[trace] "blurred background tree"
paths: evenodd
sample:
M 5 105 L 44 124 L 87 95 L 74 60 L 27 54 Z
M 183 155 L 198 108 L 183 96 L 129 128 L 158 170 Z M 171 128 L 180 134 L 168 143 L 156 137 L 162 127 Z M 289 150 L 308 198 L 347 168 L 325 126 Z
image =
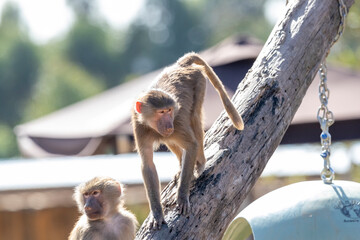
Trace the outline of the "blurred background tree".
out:
M 189 51 L 199 51 L 211 46 L 229 36 L 237 34 L 253 36 L 265 42 L 274 24 L 266 18 L 264 12 L 271 2 L 279 2 L 284 5 L 286 0 L 261 0 L 257 1 L 215 0 L 145 0 L 142 8 L 135 19 L 125 28 L 117 29 L 110 25 L 98 9 L 98 0 L 65 0 L 75 14 L 75 20 L 66 35 L 41 45 L 32 41 L 29 36 L 27 27 L 17 6 L 13 3 L 7 3 L 2 11 L 0 27 L 0 158 L 8 158 L 18 156 L 13 127 L 20 123 L 34 119 L 86 98 L 148 72 L 172 63 L 180 56 Z M 359 69 L 360 49 L 358 42 L 360 31 L 360 3 L 356 2 L 349 13 L 344 35 L 331 51 L 329 62 L 355 69 Z
M 360 35 L 360 1 L 355 1 L 348 14 L 344 32 L 343 36 L 340 38 L 338 43 L 334 45 L 329 56 L 329 62 L 341 66 L 359 70 L 360 66 L 360 47 L 359 43 Z
M 3 10 L 0 28 L 0 116 L 0 157 L 7 157 L 14 156 L 17 152 L 15 138 L 11 129 L 21 120 L 25 104 L 31 94 L 32 86 L 36 83 L 38 75 L 40 62 L 38 55 L 38 50 L 34 44 L 30 41 L 25 30 L 25 27 L 22 23 L 19 10 L 15 4 L 7 4 Z
M 104 80 L 107 88 L 109 88 L 119 84 L 120 80 L 124 73 L 124 69 L 121 67 L 121 56 L 119 53 L 120 49 L 115 41 L 115 37 L 116 33 L 108 25 L 103 18 L 96 10 L 96 1 L 80 0 L 67 0 L 68 3 L 72 8 L 76 15 L 76 20 L 74 24 L 71 28 L 65 40 L 66 43 L 66 47 L 65 51 L 68 59 L 78 64 L 91 74 Z
M 33 87 L 32 96 L 28 101 L 23 110 L 23 121 L 29 121 L 47 114 L 71 104 L 99 93 L 105 89 L 104 82 L 99 78 L 97 78 L 80 66 L 73 64 L 62 55 L 63 51 L 56 50 L 55 46 L 49 45 L 42 50 L 41 58 L 42 60 L 42 70 L 39 75 L 36 83 Z

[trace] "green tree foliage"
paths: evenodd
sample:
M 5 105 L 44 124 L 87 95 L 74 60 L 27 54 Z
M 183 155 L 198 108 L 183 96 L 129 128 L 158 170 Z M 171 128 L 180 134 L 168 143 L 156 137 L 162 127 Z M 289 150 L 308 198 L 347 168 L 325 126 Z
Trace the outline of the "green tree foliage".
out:
M 80 65 L 74 64 L 63 56 L 62 52 L 62 42 L 47 45 L 49 46 L 38 47 L 31 42 L 21 20 L 20 13 L 16 5 L 12 4 L 8 4 L 3 10 L 0 28 L 0 158 L 9 157 L 18 155 L 13 127 L 21 122 L 31 120 L 49 113 L 68 105 L 89 97 L 104 90 L 104 85 L 101 79 L 87 71 Z
M 51 45 L 43 49 L 42 62 L 42 70 L 37 83 L 36 83 L 32 97 L 28 102 L 24 111 L 24 120 L 26 121 L 43 116 L 64 107 L 99 93 L 105 89 L 103 82 L 98 78 L 95 77 L 84 69 L 66 60 L 60 52 L 54 53 L 55 47 Z
M 24 31 L 19 18 L 19 12 L 15 5 L 7 5 L 3 12 L 0 28 L 0 96 L 0 120 L 10 126 L 13 126 L 21 120 L 23 107 L 31 93 L 31 90 L 37 79 L 40 62 L 35 45 L 31 43 Z
M 91 17 L 93 14 L 96 7 L 96 0 L 67 0 L 68 5 L 71 6 L 77 16 L 81 18 L 91 18 Z
M 86 18 L 80 18 L 75 23 L 67 37 L 67 47 L 66 52 L 70 60 L 74 61 L 96 76 L 103 78 L 106 82 L 107 87 L 111 87 L 119 84 L 120 82 L 119 78 L 120 68 L 115 66 L 115 55 L 113 50 L 110 45 L 109 32 L 105 31 L 106 27 L 100 24 L 92 22 Z
M 118 84 L 126 79 L 130 76 L 139 75 L 161 67 L 174 61 L 185 52 L 190 51 L 197 51 L 204 48 L 208 32 L 201 25 L 201 16 L 192 11 L 189 6 L 182 1 L 177 0 L 173 1 L 167 0 L 148 0 L 145 5 L 138 18 L 129 28 L 123 38 L 117 39 L 109 29 L 104 20 L 99 17 L 96 11 L 96 1 L 68 0 L 77 16 L 77 20 L 67 37 L 67 47 L 66 52 L 69 58 L 76 63 L 81 65 L 88 71 L 97 76 L 102 77 L 106 82 L 108 88 Z M 125 38 L 125 45 L 120 41 Z
M 249 1 L 227 0 L 208 0 L 206 3 L 201 14 L 206 22 L 209 28 L 213 29 L 211 45 L 225 38 L 225 37 L 237 34 L 252 36 L 264 41 L 266 40 L 272 28 L 264 16 L 264 7 L 266 0 Z M 275 8 L 274 11 L 278 11 Z
M 168 0 L 148 0 L 140 13 L 138 19 L 129 27 L 127 42 L 125 46 L 124 54 L 127 60 L 127 68 L 134 72 L 141 74 L 168 64 L 174 61 L 185 52 L 192 51 L 197 51 L 203 49 L 206 44 L 206 39 L 209 33 L 206 29 L 201 26 L 201 16 L 190 10 L 189 6 L 183 1 L 176 0 L 172 1 Z
M 329 61 L 333 64 L 335 64 L 352 68 L 358 70 L 360 66 L 360 47 L 359 43 L 360 35 L 360 1 L 355 1 L 350 10 L 347 17 L 346 22 L 345 29 L 343 34 L 339 40 L 339 42 L 335 44 L 331 50 L 331 53 L 329 57 Z
M 11 127 L 7 124 L 1 123 L 0 121 L 0 159 L 2 158 L 6 158 L 16 156 L 18 153 L 15 136 Z
M 16 5 L 11 4 L 7 4 L 3 10 L 0 28 L 0 116 L 0 158 L 14 156 L 17 154 L 16 140 L 12 128 L 21 120 L 23 108 L 31 93 L 31 90 L 37 79 L 40 64 L 37 52 L 38 50 L 32 42 L 28 38 L 20 19 L 20 13 Z
M 195 1 L 191 0 L 147 0 L 143 8 L 138 17 L 130 27 L 127 33 L 125 48 L 122 55 L 127 61 L 123 61 L 124 66 L 133 73 L 142 74 L 154 69 L 160 68 L 173 62 L 180 56 L 189 51 L 198 51 L 210 46 L 220 41 L 229 36 L 236 34 L 245 34 L 255 36 L 261 39 L 265 40 L 271 29 L 264 16 L 263 9 L 264 0 L 257 1 L 217 0 L 206 1 L 202 0 Z
M 107 24 L 105 20 L 101 17 L 97 11 L 95 0 L 68 0 L 67 2 L 72 8 L 76 16 L 76 22 L 75 22 L 66 38 L 66 48 L 65 52 L 70 60 L 84 67 L 84 69 L 92 74 L 105 80 L 107 89 L 121 83 L 125 70 L 122 66 L 122 57 L 120 53 L 121 49 L 116 41 L 116 35 Z

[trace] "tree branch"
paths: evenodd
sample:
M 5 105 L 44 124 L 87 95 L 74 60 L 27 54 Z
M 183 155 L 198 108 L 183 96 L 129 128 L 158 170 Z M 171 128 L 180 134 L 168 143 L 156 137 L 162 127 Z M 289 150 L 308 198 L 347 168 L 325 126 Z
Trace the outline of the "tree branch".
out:
M 338 1 L 310 0 L 294 0 L 289 3 L 282 19 L 274 28 L 253 66 L 239 86 L 233 98 L 234 103 L 243 117 L 245 124 L 245 129 L 241 132 L 234 128 L 224 112 L 207 133 L 205 139 L 205 154 L 207 158 L 207 163 L 205 171 L 200 177 L 192 182 L 190 201 L 192 207 L 190 216 L 186 217 L 178 215 L 175 209 L 176 182 L 172 181 L 163 191 L 162 195 L 165 217 L 168 224 L 158 231 L 149 230 L 147 219 L 138 232 L 136 239 L 221 239 L 228 225 L 237 214 L 241 204 L 261 174 L 267 162 L 279 144 L 317 71 L 320 64 L 326 56 L 338 31 L 340 20 Z M 345 5 L 349 8 L 355 0 L 344 0 Z

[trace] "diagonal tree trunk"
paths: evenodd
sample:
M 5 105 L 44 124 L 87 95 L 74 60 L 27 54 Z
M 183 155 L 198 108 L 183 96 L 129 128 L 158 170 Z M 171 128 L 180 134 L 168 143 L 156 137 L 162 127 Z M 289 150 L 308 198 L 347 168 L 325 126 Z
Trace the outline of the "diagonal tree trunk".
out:
M 205 139 L 205 154 L 207 158 L 207 163 L 205 171 L 200 177 L 192 182 L 190 197 L 191 213 L 188 217 L 178 215 L 175 209 L 176 182 L 172 181 L 163 191 L 162 198 L 167 226 L 163 226 L 161 230 L 155 231 L 150 230 L 147 219 L 138 232 L 136 239 L 155 239 L 159 240 L 182 239 L 221 239 L 228 225 L 236 215 L 241 204 L 258 179 L 269 159 L 279 144 L 317 71 L 320 64 L 326 56 L 337 33 L 341 19 L 339 13 L 339 4 L 337 0 L 290 0 L 286 11 L 273 30 L 253 66 L 239 86 L 233 98 L 235 105 L 243 117 L 245 124 L 245 129 L 240 132 L 233 127 L 226 114 L 222 114 L 207 133 Z M 345 5 L 349 8 L 355 0 L 344 0 Z

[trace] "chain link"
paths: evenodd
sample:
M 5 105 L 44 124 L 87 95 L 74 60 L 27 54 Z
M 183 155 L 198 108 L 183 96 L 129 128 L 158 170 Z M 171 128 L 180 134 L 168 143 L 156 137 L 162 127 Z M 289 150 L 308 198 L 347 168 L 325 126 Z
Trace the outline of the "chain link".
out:
M 347 13 L 347 9 L 343 1 L 344 0 L 338 0 L 339 4 L 340 23 L 338 30 L 338 32 L 332 44 L 333 44 L 339 40 L 339 39 L 342 35 L 345 28 L 345 21 L 348 11 Z
M 330 92 L 327 86 L 327 70 L 325 61 L 320 65 L 319 72 L 320 77 L 319 92 L 320 106 L 317 113 L 317 118 L 320 124 L 322 132 L 320 135 L 321 145 L 321 152 L 320 156 L 324 159 L 324 166 L 321 172 L 321 177 L 324 183 L 331 184 L 333 179 L 335 178 L 335 171 L 331 168 L 330 159 L 331 152 L 330 148 L 331 144 L 331 135 L 329 132 L 329 127 L 335 122 L 333 114 L 328 108 L 327 106 L 330 94 Z M 339 4 L 340 24 L 337 35 L 331 45 L 333 45 L 339 39 L 343 32 L 345 27 L 345 20 L 347 13 L 347 9 L 342 0 L 338 0 Z

